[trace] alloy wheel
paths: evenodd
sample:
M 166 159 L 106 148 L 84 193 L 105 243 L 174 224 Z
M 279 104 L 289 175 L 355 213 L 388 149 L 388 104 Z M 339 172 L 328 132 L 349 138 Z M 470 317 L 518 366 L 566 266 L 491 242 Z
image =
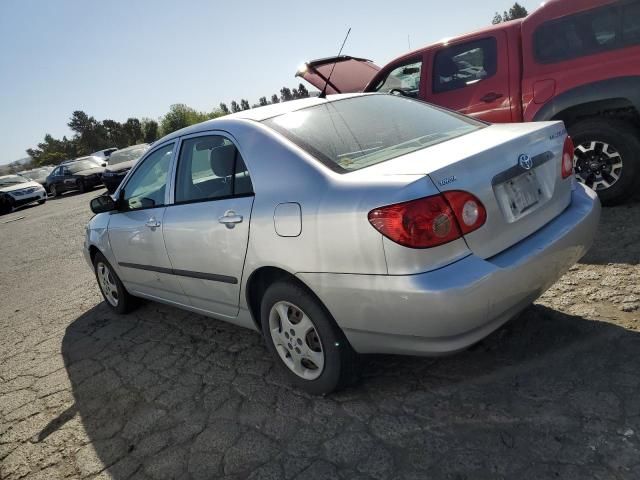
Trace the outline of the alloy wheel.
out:
M 107 265 L 101 261 L 96 264 L 96 270 L 99 284 L 102 292 L 105 298 L 113 307 L 117 307 L 119 302 L 118 289 L 112 273 Z
M 306 380 L 315 380 L 321 375 L 325 364 L 325 353 L 318 333 L 311 319 L 298 307 L 290 302 L 281 301 L 274 304 L 270 311 L 269 318 L 269 327 L 272 340 L 280 357 L 288 368 L 298 376 Z
M 617 182 L 620 178 L 623 166 L 623 161 L 619 152 L 612 146 L 606 142 L 598 141 L 589 141 L 581 144 L 576 147 L 574 151 L 574 167 L 577 180 L 596 191 L 608 189 Z

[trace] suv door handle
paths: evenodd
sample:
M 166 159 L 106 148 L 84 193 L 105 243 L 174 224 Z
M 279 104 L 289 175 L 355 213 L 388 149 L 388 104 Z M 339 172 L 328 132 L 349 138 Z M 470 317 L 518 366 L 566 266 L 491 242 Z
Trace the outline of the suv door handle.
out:
M 145 226 L 153 229 L 154 228 L 160 227 L 161 223 L 158 221 L 153 217 L 151 217 L 145 224 Z
M 235 224 L 243 222 L 243 216 L 237 214 L 232 210 L 228 210 L 230 211 L 225 212 L 224 216 L 219 217 L 219 223 L 223 224 L 230 229 L 235 227 Z
M 503 97 L 503 94 L 498 93 L 494 92 L 490 92 L 481 97 L 480 100 L 486 103 L 490 103 L 494 101 Z

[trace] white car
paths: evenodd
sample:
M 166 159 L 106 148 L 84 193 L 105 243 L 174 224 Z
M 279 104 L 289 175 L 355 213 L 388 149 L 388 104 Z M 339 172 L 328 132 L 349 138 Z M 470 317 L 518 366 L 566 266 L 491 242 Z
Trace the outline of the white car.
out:
M 0 176 L 0 213 L 9 213 L 19 207 L 35 202 L 42 204 L 46 202 L 47 194 L 43 186 L 39 183 L 18 175 Z

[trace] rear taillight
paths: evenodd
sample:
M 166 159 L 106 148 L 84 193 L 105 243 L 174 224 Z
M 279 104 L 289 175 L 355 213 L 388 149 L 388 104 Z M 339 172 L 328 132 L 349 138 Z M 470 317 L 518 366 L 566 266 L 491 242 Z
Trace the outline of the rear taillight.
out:
M 453 210 L 458 222 L 460 228 L 463 235 L 471 232 L 482 226 L 486 220 L 486 210 L 480 201 L 470 193 L 462 191 L 448 191 L 443 193 L 446 199 Z
M 574 156 L 574 150 L 575 150 L 573 142 L 570 136 L 567 136 L 564 143 L 562 158 L 562 178 L 565 179 L 569 177 L 573 174 L 574 164 L 573 160 Z
M 430 248 L 450 242 L 480 227 L 486 221 L 486 211 L 480 201 L 470 193 L 459 191 L 452 191 L 442 194 L 378 208 L 369 212 L 368 218 L 373 227 L 391 240 L 401 245 L 412 248 Z

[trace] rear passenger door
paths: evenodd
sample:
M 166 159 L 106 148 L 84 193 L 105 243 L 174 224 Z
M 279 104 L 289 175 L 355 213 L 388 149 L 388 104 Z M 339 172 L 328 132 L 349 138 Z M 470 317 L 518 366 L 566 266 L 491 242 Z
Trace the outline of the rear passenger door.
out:
M 428 101 L 492 123 L 512 122 L 507 41 L 506 32 L 498 31 L 490 35 L 486 35 L 452 44 L 446 45 L 433 52 L 432 59 L 431 79 L 428 86 L 427 102 Z
M 174 186 L 173 203 L 166 210 L 163 230 L 166 248 L 175 273 L 178 277 L 185 293 L 194 307 L 219 316 L 232 318 L 238 315 L 240 286 L 249 235 L 249 226 L 254 197 L 251 180 L 243 159 L 231 138 L 222 133 L 208 133 L 183 138 L 180 147 Z

